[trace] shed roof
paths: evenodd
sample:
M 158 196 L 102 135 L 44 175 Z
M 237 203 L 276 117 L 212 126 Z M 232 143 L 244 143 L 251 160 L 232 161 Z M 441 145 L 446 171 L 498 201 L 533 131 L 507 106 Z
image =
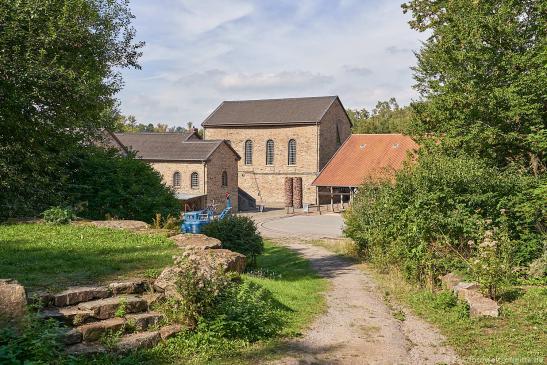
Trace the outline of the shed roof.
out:
M 278 126 L 312 124 L 318 123 L 332 104 L 337 100 L 339 100 L 337 96 L 324 96 L 322 97 L 313 97 L 293 98 L 254 100 L 231 101 L 224 101 L 208 116 L 202 124 L 203 127 L 242 126 Z
M 396 171 L 402 168 L 404 161 L 407 157 L 408 153 L 412 153 L 418 149 L 416 142 L 411 137 L 400 134 L 354 134 L 348 138 L 331 159 L 312 183 L 315 186 L 354 187 L 360 186 L 367 179 L 392 179 Z
M 144 160 L 165 161 L 207 161 L 213 153 L 221 144 L 225 143 L 235 155 L 238 159 L 240 158 L 236 151 L 228 144 L 221 140 L 210 140 L 188 139 L 193 133 L 188 134 L 182 133 L 115 133 L 115 135 L 121 142 L 125 146 L 137 153 L 137 157 Z

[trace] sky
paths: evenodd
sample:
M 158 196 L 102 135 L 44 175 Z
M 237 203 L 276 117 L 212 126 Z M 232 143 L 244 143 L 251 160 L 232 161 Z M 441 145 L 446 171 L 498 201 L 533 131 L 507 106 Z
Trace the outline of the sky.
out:
M 123 114 L 136 116 L 138 122 L 186 126 L 187 121 L 197 126 L 224 100 L 233 100 L 338 95 L 346 107 L 371 109 L 378 101 L 395 97 L 401 106 L 407 104 L 418 95 L 412 88 L 413 83 L 411 67 L 416 63 L 413 51 L 418 51 L 424 36 L 408 27 L 409 14 L 404 15 L 400 7 L 401 0 L 133 0 L 131 4 L 138 41 L 146 42 L 140 62 L 142 70 L 123 70 L 125 86 L 118 96 Z

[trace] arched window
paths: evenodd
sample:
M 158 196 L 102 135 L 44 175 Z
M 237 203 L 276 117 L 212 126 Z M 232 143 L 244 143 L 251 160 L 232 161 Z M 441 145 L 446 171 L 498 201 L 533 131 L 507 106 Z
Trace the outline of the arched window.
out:
M 172 185 L 175 187 L 180 187 L 181 183 L 181 175 L 178 171 L 173 174 L 173 178 Z
M 197 172 L 192 172 L 191 177 L 191 188 L 194 189 L 198 189 L 199 187 L 199 176 Z
M 223 171 L 222 174 L 222 185 L 223 187 L 227 187 L 228 185 L 228 176 L 226 171 Z
M 251 140 L 247 140 L 246 142 L 245 140 L 245 163 L 246 165 L 250 165 L 252 164 L 253 156 L 253 144 Z
M 296 142 L 294 139 L 290 139 L 288 143 L 288 165 L 296 165 Z
M 274 141 L 270 139 L 266 143 L 266 165 L 273 165 L 274 161 Z

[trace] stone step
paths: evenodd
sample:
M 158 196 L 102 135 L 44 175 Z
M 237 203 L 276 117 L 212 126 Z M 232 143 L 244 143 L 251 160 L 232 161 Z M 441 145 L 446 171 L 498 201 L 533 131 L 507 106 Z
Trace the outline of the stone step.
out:
M 129 326 L 136 328 L 134 329 L 138 331 L 143 331 L 148 329 L 151 327 L 159 324 L 163 318 L 163 314 L 156 312 L 144 312 L 146 313 L 130 314 L 125 317 Z
M 124 318 L 110 318 L 102 321 L 86 324 L 76 327 L 75 330 L 81 333 L 82 339 L 85 342 L 92 342 L 100 340 L 100 338 L 109 333 L 114 333 L 118 331 L 123 331 L 126 321 Z
M 159 331 L 153 331 L 149 332 L 140 332 L 122 336 L 116 346 L 117 351 L 124 353 L 126 352 L 133 351 L 139 349 L 152 347 L 158 344 L 161 340 L 161 336 Z
M 76 306 L 71 307 L 63 307 L 59 308 L 53 307 L 47 308 L 40 312 L 39 317 L 46 319 L 54 319 L 71 326 L 78 325 L 91 322 L 96 320 L 95 316 L 93 311 L 81 309 Z
M 148 288 L 148 283 L 143 280 L 129 280 L 131 281 L 116 282 L 110 283 L 108 286 L 113 295 L 130 294 L 141 294 L 145 292 Z
M 97 299 L 108 298 L 111 294 L 109 289 L 105 287 L 74 287 L 66 290 L 53 296 L 53 304 L 58 307 L 71 306 L 79 303 Z
M 121 296 L 113 297 L 102 299 L 81 303 L 78 305 L 78 309 L 92 311 L 94 317 L 100 319 L 106 319 L 114 317 L 119 308 L 123 315 L 130 313 L 137 313 L 146 311 L 148 308 L 148 304 L 146 300 L 141 297 L 134 295 L 125 295 Z
M 78 356 L 83 355 L 93 355 L 101 353 L 106 353 L 106 348 L 100 344 L 94 343 L 77 343 L 66 348 L 66 353 L 70 355 Z
M 162 340 L 166 340 L 174 336 L 183 330 L 183 326 L 179 324 L 172 324 L 163 327 L 159 329 L 160 335 Z

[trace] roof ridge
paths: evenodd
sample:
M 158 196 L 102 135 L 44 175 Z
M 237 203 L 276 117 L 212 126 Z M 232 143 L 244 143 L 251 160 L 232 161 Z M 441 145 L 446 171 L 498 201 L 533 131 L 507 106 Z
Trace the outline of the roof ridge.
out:
M 239 102 L 260 101 L 270 101 L 291 100 L 311 99 L 332 98 L 336 98 L 339 96 L 335 95 L 326 95 L 324 96 L 315 96 L 299 97 L 277 98 L 255 99 L 232 100 L 225 100 L 221 103 L 230 102 L 236 103 Z

